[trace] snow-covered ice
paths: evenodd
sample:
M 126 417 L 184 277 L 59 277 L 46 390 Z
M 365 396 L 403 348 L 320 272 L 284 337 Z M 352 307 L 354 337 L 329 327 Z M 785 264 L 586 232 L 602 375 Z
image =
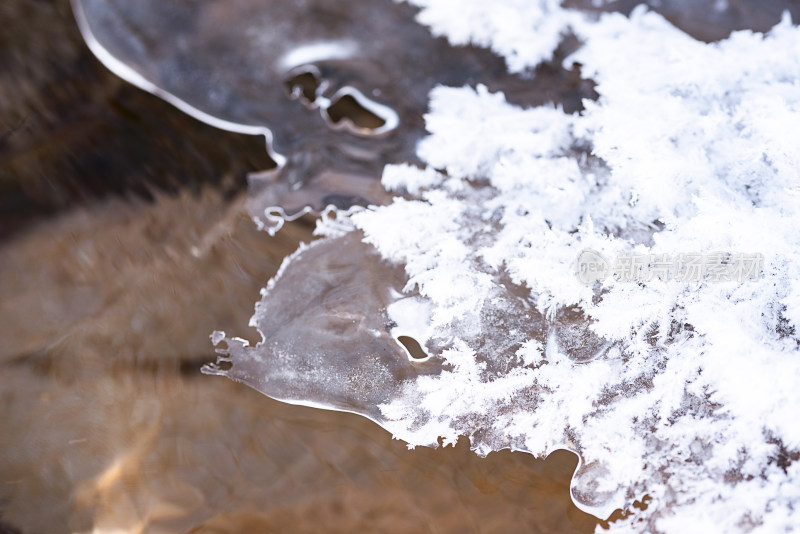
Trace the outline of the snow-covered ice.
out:
M 413 0 L 421 9 L 416 20 L 456 44 L 477 43 L 504 56 L 511 71 L 526 72 L 553 55 L 564 34 L 571 32 L 583 43 L 564 63 L 581 65 L 582 75 L 595 81 L 599 98 L 572 115 L 553 105 L 522 109 L 484 86 L 435 87 L 430 93 L 425 136 L 415 148 L 422 165 L 399 163 L 384 167 L 382 185 L 395 197 L 387 205 L 327 211 L 318 224 L 320 239 L 293 254 L 263 292 L 252 321 L 264 338 L 256 347 L 217 331 L 212 338 L 223 356 L 205 372 L 233 377 L 279 400 L 364 414 L 413 446 L 449 444 L 466 435 L 479 455 L 506 448 L 543 455 L 561 447 L 575 451 L 582 458 L 571 489 L 577 505 L 602 518 L 649 495 L 649 507 L 611 525 L 618 531 L 792 531 L 800 525 L 800 238 L 795 222 L 800 221 L 800 31 L 787 16 L 766 35 L 743 30 L 715 43 L 699 42 L 643 7 L 631 13 L 590 16 L 560 7 L 559 2 Z M 758 257 L 760 270 L 748 278 L 605 277 L 589 285 L 576 274 L 578 257 L 587 249 L 596 257 L 676 258 L 701 253 L 727 266 L 737 258 Z M 430 357 L 414 360 L 397 339 L 414 337 Z

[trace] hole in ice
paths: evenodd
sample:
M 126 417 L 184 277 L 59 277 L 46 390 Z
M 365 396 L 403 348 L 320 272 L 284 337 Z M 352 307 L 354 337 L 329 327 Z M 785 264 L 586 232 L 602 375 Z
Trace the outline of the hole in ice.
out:
M 406 349 L 408 353 L 411 358 L 416 360 L 420 360 L 428 358 L 428 355 L 420 345 L 414 338 L 407 336 L 402 335 L 397 337 L 397 341 Z
M 344 120 L 350 120 L 355 127 L 360 129 L 375 130 L 380 128 L 387 124 L 385 120 L 362 105 L 352 94 L 344 94 L 336 100 L 327 108 L 326 113 L 333 124 L 339 124 Z
M 233 365 L 232 361 L 228 361 L 221 359 L 216 363 L 216 368 L 220 371 L 228 371 L 232 369 Z
M 301 99 L 305 104 L 310 105 L 314 104 L 321 86 L 322 82 L 314 72 L 307 70 L 293 75 L 286 80 L 285 84 L 292 98 Z

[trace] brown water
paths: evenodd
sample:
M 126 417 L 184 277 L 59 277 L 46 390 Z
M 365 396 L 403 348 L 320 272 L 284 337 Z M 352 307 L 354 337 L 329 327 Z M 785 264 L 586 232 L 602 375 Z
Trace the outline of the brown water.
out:
M 160 196 L 155 203 L 108 200 L 38 224 L 6 242 L 0 251 L 0 330 L 3 376 L 0 386 L 0 497 L 3 523 L 21 532 L 353 532 L 554 532 L 591 531 L 597 521 L 572 506 L 567 489 L 576 459 L 569 453 L 556 453 L 545 462 L 521 453 L 500 452 L 480 460 L 461 442 L 457 448 L 408 450 L 379 427 L 358 416 L 284 405 L 230 381 L 199 375 L 200 363 L 213 359 L 207 335 L 216 326 L 241 332 L 260 286 L 276 269 L 281 256 L 309 233 L 304 221 L 286 227 L 275 239 L 257 231 L 242 210 L 242 201 L 207 192 L 200 195 Z
M 302 239 L 310 239 L 309 220 L 287 225 L 275 239 L 257 231 L 243 209 L 246 173 L 269 166 L 262 139 L 226 134 L 205 126 L 115 78 L 94 60 L 79 38 L 67 3 L 17 0 L 0 3 L 0 185 L 0 532 L 42 533 L 79 532 L 509 532 L 591 531 L 596 521 L 571 506 L 567 485 L 576 461 L 570 453 L 556 454 L 546 461 L 504 451 L 479 460 L 462 442 L 455 448 L 409 450 L 377 426 L 358 416 L 284 405 L 228 380 L 200 375 L 199 366 L 215 358 L 208 336 L 215 328 L 243 334 L 259 292 L 283 258 Z
M 244 174 L 270 165 L 260 139 L 226 134 L 203 126 L 160 101 L 122 83 L 96 63 L 79 39 L 67 1 L 5 0 L 0 7 L 0 263 L 0 533 L 127 532 L 591 532 L 598 522 L 569 503 L 568 484 L 577 459 L 569 453 L 554 453 L 547 461 L 505 451 L 479 459 L 461 441 L 456 448 L 409 450 L 377 426 L 357 416 L 282 405 L 240 384 L 199 374 L 199 366 L 215 358 L 207 335 L 216 328 L 242 334 L 261 287 L 300 240 L 310 238 L 309 220 L 287 225 L 275 239 L 256 231 L 243 209 Z M 741 21 L 702 24 L 695 34 L 716 39 Z M 731 2 L 746 21 L 752 2 Z M 770 21 L 784 4 L 768 1 Z

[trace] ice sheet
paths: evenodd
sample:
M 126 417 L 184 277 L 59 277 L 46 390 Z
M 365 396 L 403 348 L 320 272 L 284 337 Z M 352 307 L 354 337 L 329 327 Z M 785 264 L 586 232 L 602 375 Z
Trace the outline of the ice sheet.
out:
M 387 74 L 377 65 L 408 66 L 408 59 L 385 60 L 428 32 L 410 21 L 411 10 L 378 2 L 355 3 L 350 25 L 295 32 L 304 38 L 283 48 L 275 39 L 295 34 L 275 29 L 310 22 L 291 11 L 259 10 L 247 0 L 190 9 L 169 1 L 122 4 L 75 0 L 85 32 L 136 82 L 219 126 L 273 134 L 276 153 L 289 153 L 278 173 L 253 182 L 278 214 L 296 214 L 306 204 L 293 198 L 299 183 L 319 199 L 349 197 L 340 205 L 372 204 L 364 209 L 330 209 L 320 221 L 321 239 L 293 254 L 264 291 L 252 321 L 264 338 L 254 347 L 219 331 L 212 338 L 223 356 L 205 372 L 229 376 L 283 401 L 361 413 L 412 445 L 448 444 L 465 434 L 479 454 L 510 447 L 541 455 L 560 447 L 576 451 L 582 459 L 571 490 L 576 504 L 602 518 L 648 494 L 650 507 L 611 526 L 619 531 L 786 531 L 797 528 L 800 382 L 800 236 L 796 229 L 800 206 L 800 32 L 787 17 L 766 36 L 745 31 L 712 45 L 697 41 L 647 10 L 588 18 L 549 2 L 458 3 L 423 0 L 417 19 L 458 44 L 473 42 L 505 54 L 510 69 L 522 71 L 551 56 L 562 32 L 573 32 L 584 45 L 564 61 L 595 81 L 599 99 L 575 114 L 553 105 L 519 107 L 490 85 L 464 86 L 483 77 L 496 83 L 487 55 L 450 55 L 442 41 L 422 37 L 416 68 Z M 744 258 L 759 258 L 753 276 L 717 282 L 705 271 L 693 279 L 625 279 L 621 258 L 657 258 L 702 255 L 727 268 Z M 346 85 L 396 113 L 399 122 L 392 132 L 362 138 L 318 121 L 335 91 Z M 291 92 L 300 106 L 289 115 L 266 103 L 286 100 L 285 74 L 310 74 L 328 81 L 322 100 L 303 103 L 307 85 Z M 580 258 L 604 258 L 618 275 L 579 278 Z M 249 40 L 243 48 L 230 46 L 231 27 L 238 27 Z M 413 337 L 427 356 L 416 359 L 400 337 Z M 382 173 L 385 192 L 358 178 Z M 439 72 L 452 56 L 467 60 L 442 77 Z M 130 20 L 151 20 L 154 24 L 130 28 Z
M 276 232 L 283 220 L 310 211 L 318 213 L 328 205 L 340 207 L 386 203 L 390 199 L 376 183 L 385 164 L 418 161 L 414 147 L 425 131 L 422 116 L 427 109 L 428 93 L 438 83 L 458 86 L 480 80 L 523 102 L 539 103 L 569 93 L 575 103 L 582 94 L 560 82 L 569 72 L 556 69 L 538 82 L 508 73 L 505 60 L 484 49 L 471 46 L 452 47 L 445 39 L 435 37 L 414 19 L 416 8 L 389 0 L 312 0 L 302 1 L 212 0 L 201 4 L 176 0 L 72 0 L 76 17 L 87 42 L 97 57 L 119 76 L 163 98 L 202 121 L 230 131 L 264 136 L 277 168 L 253 175 L 251 210 L 259 225 Z
M 578 61 L 598 83 L 599 100 L 578 116 L 553 107 L 518 108 L 485 88 L 435 88 L 419 153 L 430 167 L 388 166 L 384 173 L 386 188 L 414 198 L 396 198 L 390 205 L 352 212 L 345 218 L 384 259 L 405 269 L 404 293 L 427 304 L 426 350 L 442 368 L 404 382 L 369 416 L 411 444 L 425 445 L 467 434 L 479 454 L 508 447 L 541 455 L 561 446 L 577 451 L 583 460 L 571 488 L 577 504 L 601 517 L 648 494 L 651 506 L 613 525 L 621 531 L 677 531 L 704 525 L 711 530 L 772 532 L 796 527 L 800 444 L 796 416 L 800 411 L 797 321 L 798 236 L 793 223 L 798 217 L 800 150 L 797 144 L 800 95 L 800 32 L 786 19 L 767 36 L 743 32 L 717 44 L 702 44 L 677 30 L 659 16 L 639 9 L 630 18 L 608 14 L 596 22 L 574 22 L 573 29 L 587 43 L 567 61 Z M 615 276 L 587 286 L 576 275 L 576 261 L 585 248 L 611 259 L 626 254 L 722 253 L 760 255 L 764 267 L 751 280 L 626 280 Z M 301 268 L 302 258 L 286 268 Z

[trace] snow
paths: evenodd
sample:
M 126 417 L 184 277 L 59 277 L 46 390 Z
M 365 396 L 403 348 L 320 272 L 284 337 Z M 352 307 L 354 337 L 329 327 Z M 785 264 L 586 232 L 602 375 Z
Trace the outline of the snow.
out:
M 800 387 L 800 235 L 795 227 L 800 215 L 800 30 L 786 18 L 766 35 L 743 31 L 715 44 L 696 41 L 646 9 L 590 19 L 559 7 L 558 2 L 414 0 L 422 8 L 417 19 L 454 43 L 488 46 L 506 57 L 510 71 L 524 71 L 549 58 L 567 30 L 584 43 L 565 63 L 580 62 L 583 75 L 594 80 L 599 98 L 572 115 L 553 105 L 521 110 L 485 87 L 437 87 L 431 92 L 426 136 L 417 149 L 426 166 L 387 165 L 381 184 L 397 195 L 389 205 L 325 214 L 317 230 L 324 238 L 290 258 L 264 293 L 252 324 L 274 329 L 276 337 L 251 348 L 217 334 L 214 342 L 228 341 L 237 378 L 276 398 L 365 414 L 411 446 L 453 442 L 466 435 L 479 455 L 508 447 L 542 456 L 560 447 L 576 451 L 582 460 L 571 487 L 575 504 L 601 518 L 649 495 L 649 507 L 613 524 L 612 531 L 790 531 L 797 528 L 796 506 L 800 506 Z M 599 257 L 702 254 L 731 262 L 751 254 L 764 261 L 755 279 L 647 279 L 632 281 L 610 275 L 590 285 L 577 277 L 578 259 L 584 249 Z M 369 287 L 372 308 L 348 296 L 346 314 L 331 304 L 318 321 L 319 329 L 300 341 L 285 336 L 276 309 L 292 310 L 291 323 L 309 329 L 291 303 L 298 298 L 290 280 L 307 280 L 310 299 L 320 272 L 348 285 Z M 306 399 L 295 383 L 276 390 L 276 354 L 286 361 L 311 362 L 313 376 L 293 371 L 316 396 Z M 430 356 L 411 372 L 386 354 L 408 359 L 393 338 L 413 334 Z M 342 347 L 361 346 L 346 367 L 333 364 L 325 351 L 332 339 Z M 381 281 L 390 267 L 404 271 L 406 281 L 398 285 Z M 352 383 L 368 383 L 355 405 L 348 397 Z M 386 348 L 377 364 L 365 343 Z M 371 271 L 359 269 L 359 253 Z
M 453 44 L 486 46 L 505 58 L 509 71 L 530 77 L 539 63 L 553 59 L 564 36 L 573 33 L 582 44 L 563 64 L 578 63 L 600 97 L 572 115 L 551 104 L 523 110 L 483 85 L 433 88 L 417 154 L 424 165 L 386 165 L 380 184 L 396 197 L 388 205 L 323 211 L 316 228 L 319 239 L 288 257 L 263 292 L 251 322 L 263 335 L 257 346 L 217 331 L 211 337 L 222 357 L 204 372 L 232 377 L 282 401 L 363 414 L 413 446 L 451 444 L 466 435 L 479 455 L 507 448 L 543 455 L 561 447 L 576 451 L 582 460 L 571 485 L 575 504 L 601 518 L 648 496 L 650 506 L 610 525 L 617 532 L 747 531 L 770 532 L 800 530 L 800 387 L 800 187 L 800 31 L 787 16 L 766 35 L 742 30 L 715 44 L 699 42 L 641 6 L 630 14 L 588 15 L 562 8 L 560 0 L 409 0 L 420 9 L 416 20 Z M 75 2 L 78 20 L 91 48 L 110 69 L 212 126 L 271 138 L 270 130 L 211 116 L 157 86 L 103 48 L 91 34 L 81 2 Z M 313 40 L 277 56 L 282 69 L 325 58 L 347 62 L 355 50 L 351 36 L 334 42 Z M 679 262 L 693 255 L 707 263 L 697 276 L 622 276 L 623 258 Z M 714 280 L 713 272 L 732 272 L 747 258 L 758 258 L 756 276 Z M 283 207 L 272 208 L 258 224 L 274 234 L 289 217 Z M 616 270 L 591 280 L 577 276 L 588 258 Z M 429 356 L 414 361 L 397 338 L 413 336 Z M 385 134 L 397 124 L 393 109 L 370 107 L 386 119 Z
M 480 0 L 410 0 L 411 3 L 422 8 L 417 17 L 417 21 L 429 27 L 434 35 L 446 36 L 453 44 L 460 45 L 472 44 L 490 48 L 506 58 L 509 69 L 513 72 L 523 71 L 551 58 L 568 26 L 569 12 L 560 8 L 561 0 L 507 0 L 500 2 L 487 2 Z
M 381 406 L 387 428 L 412 443 L 425 444 L 434 436 L 469 435 L 478 453 L 509 446 L 542 455 L 563 444 L 578 451 L 583 461 L 572 486 L 577 504 L 601 517 L 648 494 L 653 500 L 647 510 L 615 524 L 613 530 L 674 532 L 707 524 L 708 530 L 772 532 L 797 528 L 798 464 L 779 465 L 778 456 L 796 458 L 800 450 L 800 357 L 798 353 L 800 240 L 794 221 L 800 220 L 800 32 L 787 17 L 767 35 L 742 31 L 719 43 L 703 44 L 680 32 L 658 15 L 638 8 L 629 18 L 612 13 L 594 21 L 572 18 L 572 29 L 585 43 L 566 63 L 581 62 L 584 75 L 596 81 L 600 98 L 573 116 L 553 107 L 518 109 L 485 89 L 439 87 L 433 91 L 426 123 L 429 134 L 417 151 L 430 167 L 387 166 L 384 181 L 392 190 L 405 190 L 416 197 L 352 214 L 352 220 L 384 258 L 403 266 L 410 280 L 404 291 L 417 292 L 431 304 L 431 327 L 449 346 L 437 354 L 446 365 L 440 375 L 420 377 L 400 398 Z M 627 283 L 609 278 L 593 287 L 581 284 L 574 273 L 575 258 L 586 247 L 610 257 L 623 253 L 762 253 L 764 261 L 761 279 L 725 282 L 660 280 Z M 502 17 L 478 25 L 482 3 L 456 8 L 447 2 L 418 2 L 426 6 L 419 19 L 455 42 L 486 44 L 507 55 L 512 69 L 538 61 L 492 33 Z M 544 337 L 533 320 L 525 333 L 525 307 L 509 307 L 508 283 L 525 290 L 530 309 L 548 320 Z M 518 345 L 500 343 L 519 324 L 528 338 Z M 559 322 L 559 313 L 578 307 L 579 316 Z M 458 13 L 450 28 L 440 25 L 446 12 Z M 521 17 L 513 17 L 508 35 L 517 33 Z M 511 1 L 502 8 L 533 14 Z

